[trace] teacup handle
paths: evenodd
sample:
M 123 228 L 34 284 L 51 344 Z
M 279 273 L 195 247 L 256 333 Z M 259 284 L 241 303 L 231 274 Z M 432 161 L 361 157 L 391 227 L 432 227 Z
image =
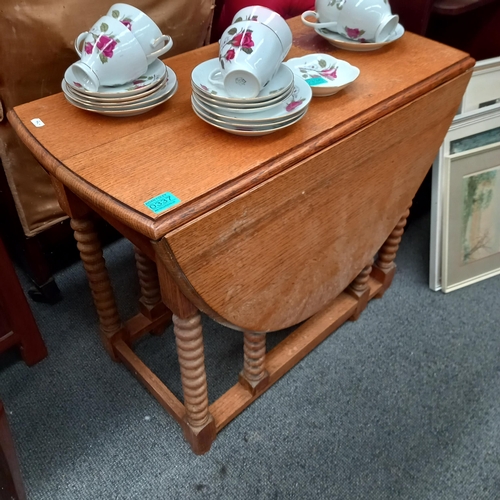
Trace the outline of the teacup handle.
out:
M 306 17 L 310 16 L 314 17 L 318 21 L 319 21 L 319 17 L 316 11 L 309 10 L 302 13 L 301 16 L 302 22 L 306 25 L 313 28 L 326 28 L 335 30 L 337 27 L 337 22 L 313 22 L 307 20 Z
M 78 54 L 81 58 L 82 56 L 82 50 L 80 47 L 82 43 L 87 36 L 89 32 L 87 30 L 86 32 L 82 32 L 75 40 L 74 45 L 75 50 Z
M 222 79 L 222 74 L 221 70 L 216 68 L 217 69 L 212 70 L 208 77 L 208 81 L 212 84 L 221 87 L 225 88 L 224 87 Z M 217 79 L 217 74 L 221 78 Z
M 159 57 L 164 54 L 172 48 L 173 42 L 172 38 L 168 35 L 162 35 L 154 40 L 152 40 L 150 44 L 153 48 L 157 46 L 160 42 L 168 40 L 166 44 L 161 48 L 153 52 L 147 56 L 147 60 L 149 65 L 155 59 Z

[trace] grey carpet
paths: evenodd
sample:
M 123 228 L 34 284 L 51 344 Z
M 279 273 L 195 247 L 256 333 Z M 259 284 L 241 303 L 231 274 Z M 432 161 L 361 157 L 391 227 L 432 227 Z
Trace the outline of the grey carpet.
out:
M 427 216 L 413 222 L 406 233 L 397 258 L 398 271 L 393 284 L 382 300 L 372 301 L 358 321 L 341 327 L 220 433 L 208 455 L 194 456 L 184 441 L 179 427 L 122 365 L 112 362 L 101 346 L 97 332 L 97 320 L 82 267 L 78 263 L 55 276 L 64 298 L 58 305 L 31 304 L 49 351 L 49 358 L 29 369 L 11 352 L 0 359 L 0 395 L 8 411 L 17 444 L 29 500 L 84 499 L 381 499 L 500 499 L 500 322 L 499 276 L 446 295 L 430 291 L 427 285 L 429 222 Z M 206 355 L 211 401 L 234 384 L 242 360 L 240 335 L 204 318 Z M 105 254 L 124 318 L 135 312 L 136 285 L 131 246 L 124 240 L 107 247 Z M 181 393 L 172 332 L 168 328 L 163 336 L 143 339 L 136 350 L 177 395 Z M 270 335 L 270 345 L 284 334 Z

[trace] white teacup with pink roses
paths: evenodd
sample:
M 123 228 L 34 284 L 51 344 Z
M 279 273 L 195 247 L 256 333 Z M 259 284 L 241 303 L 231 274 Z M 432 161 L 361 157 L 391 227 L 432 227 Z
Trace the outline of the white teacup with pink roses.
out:
M 258 5 L 244 7 L 236 13 L 232 21 L 232 24 L 248 20 L 259 22 L 266 25 L 274 31 L 280 40 L 283 48 L 283 59 L 286 57 L 292 45 L 293 37 L 291 30 L 284 18 L 274 11 L 268 8 Z
M 235 98 L 255 98 L 275 75 L 284 57 L 281 41 L 274 31 L 267 26 L 255 21 L 243 21 L 231 25 L 224 31 L 219 42 L 219 56 L 220 68 L 212 71 L 207 78 L 211 84 L 223 87 L 228 95 Z
M 378 43 L 386 41 L 398 25 L 399 17 L 393 14 L 388 0 L 317 0 L 316 5 L 317 11 L 320 5 L 324 12 L 319 15 L 313 11 L 307 11 L 302 14 L 302 21 L 307 25 L 316 28 L 325 28 L 338 33 L 351 40 L 362 42 L 374 42 Z M 320 22 L 312 23 L 304 18 L 314 14 Z
M 147 59 L 143 49 L 128 27 L 111 16 L 102 16 L 81 41 L 84 46 L 80 53 L 81 60 L 73 63 L 70 67 L 74 84 L 89 91 L 96 92 L 100 86 L 108 86 L 119 85 L 134 80 L 146 72 L 148 65 Z
M 146 56 L 148 65 L 171 49 L 173 45 L 173 39 L 168 35 L 164 35 L 154 21 L 137 8 L 127 4 L 118 3 L 111 6 L 106 16 L 112 17 L 124 25 L 134 36 L 141 46 Z M 74 43 L 75 49 L 78 54 L 82 56 L 81 42 L 87 37 L 89 32 L 82 32 L 76 39 Z
M 107 14 L 123 23 L 129 29 L 139 42 L 145 53 L 150 64 L 157 58 L 163 55 L 172 48 L 173 44 L 172 38 L 168 35 L 164 35 L 152 19 L 140 10 L 133 6 L 122 3 L 118 3 L 111 6 Z
M 337 23 L 330 28 L 349 39 L 362 42 L 375 42 L 377 43 L 386 41 L 397 26 L 399 21 L 399 17 L 391 13 L 391 8 L 387 0 L 345 0 L 338 16 Z

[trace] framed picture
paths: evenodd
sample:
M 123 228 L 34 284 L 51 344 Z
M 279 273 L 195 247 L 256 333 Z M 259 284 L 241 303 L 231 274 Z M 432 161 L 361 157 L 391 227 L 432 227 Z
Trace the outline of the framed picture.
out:
M 446 188 L 444 193 L 442 267 L 442 291 L 448 292 L 493 276 L 500 273 L 500 142 L 446 156 L 444 160 L 444 177 Z
M 465 93 L 459 110 L 459 114 L 488 106 L 493 105 L 500 102 L 500 57 L 497 57 L 476 62 L 471 78 Z
M 491 144 L 500 143 L 500 104 L 490 106 L 467 112 L 455 118 L 446 136 L 432 167 L 431 219 L 430 248 L 429 285 L 433 291 L 441 290 L 442 237 L 443 227 L 443 203 L 447 187 L 444 181 L 444 158 L 450 156 Z

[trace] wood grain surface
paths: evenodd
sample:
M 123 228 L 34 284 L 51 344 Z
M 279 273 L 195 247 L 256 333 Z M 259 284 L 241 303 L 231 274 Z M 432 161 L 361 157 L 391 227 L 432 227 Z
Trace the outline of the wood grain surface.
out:
M 227 322 L 252 331 L 273 331 L 296 324 L 312 316 L 343 291 L 371 260 L 389 235 L 408 206 L 430 167 L 451 121 L 469 78 L 467 73 L 434 90 L 410 104 L 380 119 L 356 133 L 267 181 L 246 193 L 165 236 L 179 266 L 194 289 L 213 311 Z
M 16 107 L 9 115 L 9 119 L 19 135 L 48 171 L 83 199 L 150 238 L 158 239 L 169 231 L 248 190 L 380 117 L 388 114 L 472 67 L 473 61 L 465 53 L 406 32 L 399 40 L 377 51 L 365 53 L 343 51 L 334 48 L 296 18 L 289 22 L 294 31 L 294 44 L 289 54 L 289 58 L 320 51 L 348 61 L 361 69 L 360 77 L 350 86 L 336 95 L 324 98 L 313 98 L 306 116 L 294 126 L 264 137 L 238 137 L 212 127 L 195 116 L 190 103 L 190 78 L 193 68 L 200 63 L 217 55 L 217 45 L 212 45 L 191 52 L 188 58 L 181 54 L 165 61 L 176 72 L 179 82 L 179 91 L 170 101 L 141 116 L 117 119 L 93 114 L 73 107 L 59 94 Z M 165 192 L 172 192 L 182 202 L 157 216 L 145 206 L 144 202 Z M 38 129 L 29 121 L 39 117 L 46 125 Z

